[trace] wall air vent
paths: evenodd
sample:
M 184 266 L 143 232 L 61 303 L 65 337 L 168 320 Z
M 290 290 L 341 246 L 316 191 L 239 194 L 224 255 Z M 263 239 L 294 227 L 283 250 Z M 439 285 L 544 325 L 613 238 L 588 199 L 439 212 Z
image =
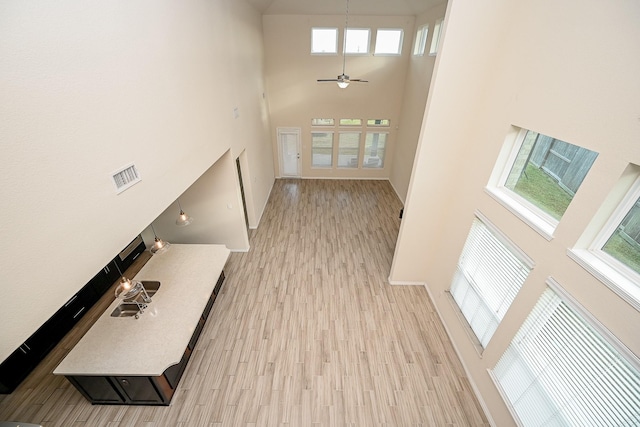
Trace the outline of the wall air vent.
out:
M 140 181 L 141 181 L 141 177 L 134 164 L 132 163 L 111 173 L 112 178 L 118 194 L 124 191 Z

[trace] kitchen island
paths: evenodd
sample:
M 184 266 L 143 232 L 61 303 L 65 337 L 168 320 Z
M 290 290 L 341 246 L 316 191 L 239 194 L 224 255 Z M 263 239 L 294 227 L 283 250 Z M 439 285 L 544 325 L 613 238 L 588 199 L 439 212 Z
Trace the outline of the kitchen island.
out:
M 64 376 L 93 404 L 125 404 L 168 405 L 173 395 L 224 279 L 223 268 L 231 252 L 223 245 L 185 245 L 175 244 L 165 253 L 153 256 L 133 279 L 139 281 L 159 281 L 161 285 L 140 317 L 115 317 L 111 315 L 123 301 L 116 299 L 52 373 Z

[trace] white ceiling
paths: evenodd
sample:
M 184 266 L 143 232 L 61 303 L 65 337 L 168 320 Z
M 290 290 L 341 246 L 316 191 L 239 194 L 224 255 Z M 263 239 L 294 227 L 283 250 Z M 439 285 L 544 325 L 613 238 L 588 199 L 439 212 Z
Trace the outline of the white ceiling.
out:
M 265 15 L 336 15 L 345 14 L 346 10 L 347 0 L 245 0 Z M 442 3 L 447 0 L 349 0 L 349 13 L 356 15 L 380 15 L 378 16 L 418 15 L 434 6 Z

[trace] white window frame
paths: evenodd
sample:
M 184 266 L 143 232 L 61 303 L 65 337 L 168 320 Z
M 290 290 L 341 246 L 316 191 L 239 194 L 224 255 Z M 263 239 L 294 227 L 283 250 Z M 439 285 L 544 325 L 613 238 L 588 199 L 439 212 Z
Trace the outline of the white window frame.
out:
M 479 221 L 492 236 L 495 240 L 499 242 L 510 255 L 503 260 L 507 262 L 506 266 L 513 266 L 514 257 L 520 264 L 521 268 L 527 268 L 526 276 L 515 290 L 512 286 L 505 294 L 499 296 L 502 300 L 498 311 L 503 311 L 502 315 L 491 312 L 497 322 L 492 332 L 491 324 L 487 321 L 482 330 L 475 331 L 479 326 L 478 322 L 470 323 L 475 319 L 469 319 L 456 298 L 456 291 L 452 289 L 455 284 L 458 273 L 464 274 L 465 280 L 473 292 L 482 302 L 482 307 L 486 309 L 493 309 L 490 302 L 482 298 L 482 288 L 477 292 L 472 284 L 481 285 L 475 282 L 476 277 L 470 277 L 460 270 L 461 258 L 457 259 L 456 272 L 448 291 L 451 301 L 468 330 L 469 335 L 480 354 L 482 354 L 515 298 L 535 265 L 534 261 L 523 251 L 517 246 L 480 212 L 476 211 L 475 216 L 465 241 L 465 247 L 472 233 L 475 221 Z M 502 305 L 508 296 L 512 296 L 511 300 L 505 309 Z M 523 272 L 519 269 L 518 273 L 511 271 L 514 279 Z M 491 290 L 496 291 L 497 287 L 490 284 Z M 484 295 L 498 296 L 495 294 L 484 292 Z M 460 257 L 465 253 L 463 248 L 460 253 Z M 482 332 L 482 336 L 478 336 L 478 332 Z M 500 290 L 507 290 L 501 286 Z M 506 270 L 503 265 L 502 271 Z
M 331 118 L 312 118 L 311 121 L 311 126 L 316 127 L 334 127 L 335 125 L 335 119 Z M 317 120 L 330 120 L 331 122 L 330 124 L 316 123 L 315 121 Z
M 367 119 L 366 122 L 366 126 L 368 127 L 377 128 L 381 127 L 383 128 L 387 128 L 391 126 L 390 122 L 392 121 L 389 119 Z M 371 121 L 375 121 L 377 120 L 382 121 L 386 120 L 389 123 L 387 124 L 382 124 L 368 123 Z
M 337 157 L 336 168 L 349 170 L 350 169 L 358 169 L 360 165 L 360 154 L 362 146 L 362 132 L 358 130 L 352 130 L 350 131 L 344 131 L 338 132 Z M 340 166 L 340 144 L 342 135 L 358 135 L 358 140 L 357 153 L 355 158 L 356 162 L 355 166 Z
M 310 51 L 311 55 L 338 55 L 338 27 L 313 27 L 311 28 Z M 324 52 L 320 51 L 318 52 L 314 51 L 313 47 L 314 37 L 314 30 L 334 30 L 335 34 L 335 42 L 334 51 L 328 52 Z
M 386 157 L 388 153 L 389 136 L 389 132 L 382 132 L 375 130 L 371 130 L 366 132 L 365 131 L 363 144 L 362 165 L 362 169 L 371 169 L 373 170 L 377 169 L 381 170 L 385 168 L 386 162 Z M 367 138 L 369 134 L 374 134 L 385 135 L 384 144 L 384 154 L 383 158 L 379 158 L 381 165 L 379 166 L 367 166 L 367 163 L 365 161 L 366 150 Z
M 602 248 L 640 197 L 640 168 L 636 166 L 632 175 L 626 174 L 622 177 L 587 228 L 575 247 L 568 250 L 566 254 L 623 299 L 640 312 L 640 274 L 622 262 L 602 250 Z
M 374 49 L 374 56 L 401 56 L 402 52 L 404 37 L 404 30 L 400 28 L 378 28 L 376 32 L 376 41 Z M 382 32 L 399 32 L 400 35 L 398 43 L 397 52 L 378 52 L 379 40 L 380 34 Z
M 532 203 L 504 186 L 524 142 L 528 129 L 513 127 L 508 134 L 491 176 L 489 184 L 485 187 L 485 191 L 497 201 L 528 225 L 549 241 L 553 239 L 553 233 L 560 222 Z
M 581 317 L 590 328 L 595 332 L 607 343 L 636 370 L 640 370 L 640 359 L 589 312 L 581 305 L 552 277 L 548 277 L 546 281 L 547 287 L 545 291 L 550 290 L 570 309 L 577 315 Z M 499 381 L 498 376 L 494 371 L 495 367 L 488 370 L 489 375 L 502 398 L 506 404 L 512 416 L 518 425 L 523 425 L 515 409 L 510 403 L 506 393 Z M 532 308 L 532 312 L 537 308 L 537 304 Z
M 362 127 L 363 121 L 362 119 L 358 118 L 342 118 L 338 120 L 338 122 L 339 126 L 344 127 Z M 355 124 L 347 123 L 343 124 L 342 121 L 345 120 L 359 120 L 359 123 Z
M 343 42 L 343 54 L 346 55 L 352 56 L 365 55 L 369 55 L 371 48 L 371 28 L 354 28 L 350 27 L 345 29 L 344 33 Z M 349 39 L 347 35 L 348 31 L 367 31 L 367 41 L 366 50 L 362 52 L 351 52 L 347 51 L 347 42 Z
M 310 149 L 311 155 L 311 169 L 333 169 L 335 162 L 334 163 L 335 143 L 335 136 L 333 131 L 312 131 L 311 134 L 311 145 Z M 313 135 L 316 134 L 331 134 L 331 161 L 330 165 L 326 166 L 320 166 L 314 165 L 313 156 L 314 156 Z
M 432 35 L 432 39 L 429 52 L 429 56 L 436 56 L 439 50 L 440 41 L 443 27 L 444 18 L 441 18 L 436 21 Z
M 423 56 L 425 52 L 426 48 L 426 43 L 428 36 L 429 25 L 425 24 L 418 29 L 416 33 L 416 39 L 414 44 L 413 55 L 416 56 Z

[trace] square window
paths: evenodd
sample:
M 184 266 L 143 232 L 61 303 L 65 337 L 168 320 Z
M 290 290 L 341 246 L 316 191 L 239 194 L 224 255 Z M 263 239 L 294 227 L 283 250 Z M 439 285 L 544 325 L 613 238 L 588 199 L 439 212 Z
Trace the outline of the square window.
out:
M 332 118 L 325 119 L 321 118 L 312 118 L 312 126 L 334 126 L 335 122 L 336 121 Z
M 317 133 L 313 132 L 312 135 L 312 167 L 321 168 L 331 168 L 333 164 L 333 133 L 329 132 Z
M 635 272 L 640 274 L 640 198 L 638 198 L 615 229 L 601 249 L 605 253 L 617 260 Z
M 450 292 L 455 301 L 483 348 L 486 346 L 518 293 L 532 268 L 533 263 L 491 224 L 485 219 L 476 218 L 469 233 L 457 265 Z
M 390 120 L 388 119 L 371 119 L 367 120 L 367 126 L 372 127 L 389 127 L 390 125 Z
M 360 148 L 360 132 L 341 132 L 339 135 L 338 160 L 338 168 L 357 168 Z
M 345 30 L 345 35 L 344 52 L 347 54 L 368 54 L 369 52 L 370 29 L 349 28 Z
M 620 178 L 601 205 L 575 246 L 567 251 L 568 255 L 581 266 L 636 309 L 640 310 L 640 233 L 640 166 L 629 164 Z
M 386 144 L 388 133 L 368 132 L 366 135 L 364 150 L 363 164 L 363 168 L 383 168 L 385 156 Z
M 338 28 L 312 28 L 311 43 L 311 54 L 337 54 L 337 40 Z
M 441 35 L 442 30 L 443 18 L 439 18 L 436 22 L 433 33 L 430 47 L 429 56 L 435 56 L 438 52 Z
M 362 119 L 340 119 L 339 123 L 341 127 L 342 126 L 362 126 Z
M 375 50 L 374 55 L 400 55 L 402 46 L 403 34 L 403 29 L 378 29 L 377 32 Z
M 504 168 L 498 164 L 494 170 L 493 187 L 486 188 L 492 196 L 549 240 L 563 215 L 593 164 L 598 154 L 589 150 L 530 130 L 520 129 L 514 139 L 508 139 L 503 150 L 510 152 Z M 495 180 L 497 170 L 501 175 Z
M 417 31 L 413 54 L 415 56 L 421 56 L 424 54 L 426 46 L 426 42 L 428 34 L 428 25 L 424 25 Z

